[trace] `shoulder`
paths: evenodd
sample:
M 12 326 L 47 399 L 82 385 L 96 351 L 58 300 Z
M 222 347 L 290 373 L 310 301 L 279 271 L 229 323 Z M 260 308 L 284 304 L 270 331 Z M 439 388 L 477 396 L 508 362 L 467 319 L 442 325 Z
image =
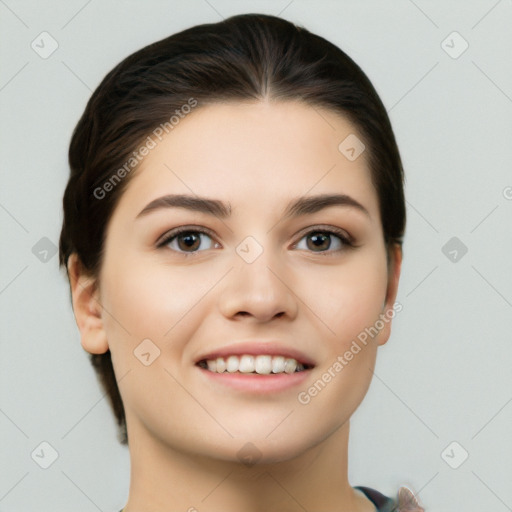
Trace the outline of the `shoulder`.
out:
M 354 488 L 362 492 L 375 506 L 379 512 L 390 512 L 396 509 L 396 503 L 392 498 L 388 497 L 376 490 L 368 487 L 362 486 L 355 486 Z
M 375 506 L 378 512 L 397 512 L 401 511 L 406 512 L 425 512 L 425 509 L 420 506 L 413 492 L 406 487 L 400 487 L 395 500 L 386 496 L 374 489 L 362 486 L 356 486 L 353 488 L 360 490 Z

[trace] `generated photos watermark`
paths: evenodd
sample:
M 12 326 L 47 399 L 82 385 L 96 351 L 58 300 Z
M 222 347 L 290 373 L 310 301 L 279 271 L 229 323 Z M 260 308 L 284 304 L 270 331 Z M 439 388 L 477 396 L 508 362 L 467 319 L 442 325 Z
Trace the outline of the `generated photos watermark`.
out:
M 299 392 L 297 398 L 302 405 L 306 405 L 324 389 L 361 351 L 363 347 L 367 345 L 370 339 L 374 339 L 378 334 L 403 308 L 401 303 L 395 302 L 392 308 L 379 315 L 379 319 L 371 326 L 366 328 L 358 334 L 357 339 L 353 340 L 349 348 L 341 355 L 339 355 L 329 368 L 306 390 Z
M 94 189 L 93 194 L 96 199 L 101 200 L 105 198 L 109 192 L 110 192 L 137 166 L 150 151 L 157 147 L 158 143 L 163 140 L 163 137 L 171 132 L 192 110 L 198 104 L 197 100 L 193 98 L 189 98 L 186 104 L 183 104 L 179 109 L 175 109 L 174 113 L 166 122 L 161 124 L 153 130 L 151 135 L 149 135 L 138 149 L 132 152 L 132 156 L 106 180 L 99 186 Z

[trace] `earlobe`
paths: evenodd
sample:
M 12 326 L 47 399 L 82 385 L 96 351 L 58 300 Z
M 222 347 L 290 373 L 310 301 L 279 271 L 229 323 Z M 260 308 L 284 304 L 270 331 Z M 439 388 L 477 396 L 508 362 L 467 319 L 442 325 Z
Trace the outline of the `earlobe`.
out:
M 385 306 L 387 308 L 392 308 L 395 302 L 398 290 L 399 280 L 401 271 L 402 257 L 402 248 L 400 244 L 395 244 L 391 250 L 391 266 L 390 270 L 388 274 L 388 279 L 387 292 Z
M 399 280 L 401 271 L 402 255 L 402 246 L 396 243 L 390 250 L 390 267 L 388 273 L 388 279 L 386 297 L 383 305 L 384 327 L 379 333 L 378 340 L 378 345 L 383 345 L 388 341 L 391 331 L 391 321 L 395 314 L 394 306 L 398 290 Z
M 99 301 L 99 291 L 97 279 L 93 278 L 85 272 L 75 252 L 69 257 L 68 264 L 68 274 L 70 282 L 73 309 L 77 325 L 80 332 L 82 348 L 92 354 L 101 354 L 106 352 L 109 348 L 103 321 L 102 311 L 103 309 Z

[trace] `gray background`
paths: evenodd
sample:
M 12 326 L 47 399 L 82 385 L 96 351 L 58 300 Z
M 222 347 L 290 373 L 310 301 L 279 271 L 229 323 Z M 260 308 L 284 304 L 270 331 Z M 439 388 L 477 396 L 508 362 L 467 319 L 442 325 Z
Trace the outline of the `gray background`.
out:
M 0 511 L 118 511 L 126 502 L 129 480 L 129 451 L 117 443 L 115 422 L 80 341 L 70 304 L 68 285 L 54 253 L 62 221 L 61 200 L 67 177 L 67 148 L 72 131 L 92 91 L 115 64 L 138 48 L 195 24 L 216 21 L 239 12 L 259 12 L 280 15 L 326 37 L 346 51 L 367 72 L 389 111 L 405 166 L 408 224 L 404 247 L 404 262 L 398 298 L 404 309 L 396 316 L 390 342 L 380 350 L 376 373 L 367 398 L 353 418 L 350 451 L 350 477 L 352 485 L 368 485 L 392 495 L 400 485 L 411 485 L 429 511 L 512 511 L 512 380 L 511 376 L 512 260 L 512 122 L 512 0 L 282 1 L 195 0 L 191 1 L 26 1 L 0 0 L 0 127 L 1 155 L 0 223 L 2 236 L 0 281 L 1 337 L 0 378 Z M 40 467 L 52 451 L 41 442 L 48 442 L 59 456 L 47 470 Z M 59 45 L 53 54 L 44 59 L 39 54 L 52 48 L 45 30 Z M 39 43 L 38 54 L 30 45 Z

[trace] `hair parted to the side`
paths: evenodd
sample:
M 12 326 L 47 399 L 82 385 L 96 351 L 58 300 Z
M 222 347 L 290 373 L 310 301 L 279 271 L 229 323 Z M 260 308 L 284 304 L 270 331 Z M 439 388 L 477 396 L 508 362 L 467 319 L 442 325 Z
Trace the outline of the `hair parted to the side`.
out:
M 59 265 L 67 268 L 69 256 L 75 252 L 83 268 L 92 278 L 97 278 L 102 264 L 106 227 L 133 172 L 123 173 L 123 179 L 98 196 L 97 190 L 133 157 L 134 152 L 156 127 L 168 122 L 173 113 L 194 99 L 198 106 L 216 102 L 277 101 L 300 100 L 312 106 L 325 108 L 345 116 L 356 128 L 365 145 L 372 181 L 378 196 L 384 239 L 388 252 L 394 244 L 402 245 L 406 218 L 403 168 L 392 128 L 385 108 L 370 81 L 357 64 L 340 49 L 325 39 L 281 18 L 259 14 L 242 14 L 217 23 L 198 25 L 151 44 L 127 57 L 108 73 L 92 95 L 73 133 L 69 149 L 70 176 L 63 197 L 63 221 L 59 246 Z M 90 354 L 91 361 L 108 396 L 119 427 L 119 441 L 128 444 L 124 409 L 112 365 L 110 351 L 100 355 Z

